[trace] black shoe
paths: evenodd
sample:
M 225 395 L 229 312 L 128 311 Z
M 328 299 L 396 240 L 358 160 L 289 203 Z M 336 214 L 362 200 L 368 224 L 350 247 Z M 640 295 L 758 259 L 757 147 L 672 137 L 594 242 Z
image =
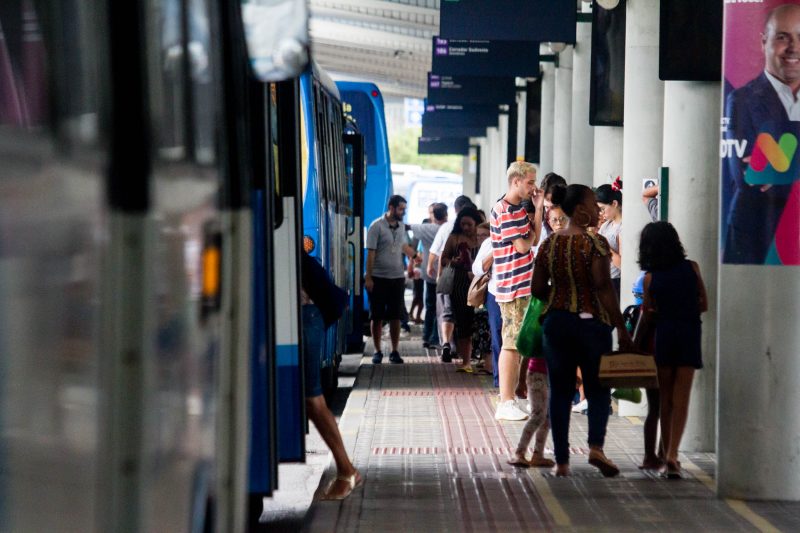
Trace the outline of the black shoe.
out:
M 401 327 L 401 329 L 407 333 L 409 333 L 411 332 L 410 325 L 408 324 L 402 324 Z
M 447 343 L 443 345 L 441 360 L 444 363 L 448 363 L 452 362 L 451 351 L 451 349 L 449 343 Z
M 403 364 L 404 362 L 400 355 L 397 351 L 392 351 L 389 358 L 390 363 L 397 364 Z
M 372 358 L 372 363 L 375 364 L 382 364 L 383 354 L 381 351 L 376 351 L 378 352 L 375 352 Z
M 422 345 L 424 349 L 428 349 L 430 347 L 430 343 L 426 341 L 424 341 Z

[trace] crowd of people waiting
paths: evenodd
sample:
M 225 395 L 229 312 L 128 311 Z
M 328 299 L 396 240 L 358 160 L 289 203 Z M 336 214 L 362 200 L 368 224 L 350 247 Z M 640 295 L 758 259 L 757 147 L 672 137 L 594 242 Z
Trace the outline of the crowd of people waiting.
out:
M 526 162 L 512 162 L 507 171 L 508 190 L 486 215 L 465 195 L 454 201 L 455 220 L 448 219 L 448 206 L 440 202 L 429 205 L 429 218 L 417 224 L 404 224 L 405 198 L 391 196 L 386 214 L 369 225 L 365 285 L 369 294 L 374 345 L 373 364 L 383 363 L 381 332 L 385 323 L 390 324 L 390 363 L 403 364 L 398 348 L 400 321 L 405 313 L 406 278 L 414 281 L 413 320 L 423 323 L 423 348 L 435 351 L 443 363 L 453 363 L 457 372 L 492 375 L 500 394 L 494 418 L 505 421 L 526 421 L 520 441 L 509 463 L 517 466 L 553 467 L 557 476 L 569 476 L 569 423 L 572 410 L 588 415 L 589 462 L 607 476 L 616 476 L 620 469 L 602 453 L 611 403 L 610 389 L 602 385 L 598 377 L 601 356 L 612 351 L 612 330 L 622 351 L 647 351 L 655 354 L 661 390 L 650 390 L 643 468 L 659 469 L 667 477 L 681 477 L 677 451 L 685 424 L 694 370 L 702 368 L 700 349 L 700 314 L 708 308 L 698 264 L 688 261 L 676 231 L 668 222 L 652 222 L 642 232 L 639 253 L 643 297 L 637 339 L 633 339 L 620 310 L 622 182 L 619 178 L 594 190 L 582 185 L 568 185 L 563 177 L 550 172 L 537 185 L 536 166 Z M 539 318 L 543 339 L 540 352 L 523 361 L 517 349 L 517 339 L 532 297 L 543 303 Z M 469 301 L 470 289 L 481 279 L 487 291 L 479 306 Z M 547 433 L 552 433 L 555 461 L 543 456 Z M 653 192 L 648 189 L 643 199 L 651 213 L 655 213 Z M 656 446 L 656 425 L 660 419 L 661 444 Z M 529 460 L 525 453 L 535 436 L 533 455 Z

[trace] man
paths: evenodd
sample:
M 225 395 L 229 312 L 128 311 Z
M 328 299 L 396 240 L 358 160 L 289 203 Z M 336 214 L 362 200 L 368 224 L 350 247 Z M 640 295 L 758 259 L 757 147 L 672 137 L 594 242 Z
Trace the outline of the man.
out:
M 405 270 L 403 262 L 403 252 L 411 259 L 418 259 L 415 250 L 408 245 L 405 227 L 402 222 L 407 204 L 405 199 L 397 194 L 389 198 L 387 213 L 373 222 L 368 229 L 366 246 L 368 250 L 365 283 L 365 287 L 369 295 L 371 314 L 371 331 L 375 350 L 372 360 L 373 364 L 380 364 L 382 360 L 381 341 L 383 322 L 388 320 L 390 328 L 390 337 L 392 349 L 389 359 L 391 363 L 399 364 L 404 363 L 398 351 L 401 319 L 405 308 L 404 296 L 405 288 Z
M 455 327 L 454 317 L 451 309 L 450 296 L 446 294 L 436 294 L 437 315 L 440 331 L 440 340 L 442 344 L 442 362 L 448 363 L 452 361 L 451 343 Z M 438 279 L 438 268 L 439 258 L 444 250 L 446 242 L 452 231 L 456 219 L 441 225 L 430 248 L 427 270 L 428 276 L 434 279 Z M 461 195 L 454 201 L 454 209 L 457 214 L 465 207 L 474 205 L 468 196 Z
M 536 167 L 530 163 L 518 161 L 511 164 L 507 170 L 508 192 L 491 210 L 490 217 L 494 276 L 496 281 L 496 300 L 500 308 L 502 320 L 502 343 L 499 361 L 500 400 L 495 415 L 496 420 L 524 420 L 528 416 L 515 404 L 515 391 L 519 382 L 520 357 L 516 347 L 516 341 L 531 295 L 531 281 L 534 258 L 532 248 L 537 245 L 541 234 L 544 194 L 536 188 Z M 534 211 L 529 213 L 531 203 Z
M 434 203 L 429 206 L 429 216 L 432 223 L 426 224 L 413 224 L 406 227 L 422 242 L 423 251 L 422 262 L 420 266 L 423 280 L 425 281 L 425 316 L 423 330 L 423 348 L 439 345 L 439 335 L 437 330 L 436 307 L 436 277 L 428 274 L 428 268 L 430 253 L 430 249 L 437 234 L 442 225 L 448 221 L 448 209 L 445 203 Z
M 744 86 L 733 91 L 727 98 L 724 124 L 725 138 L 734 141 L 743 151 L 730 150 L 724 165 L 723 194 L 723 211 L 726 215 L 724 241 L 723 262 L 737 264 L 764 264 L 774 240 L 776 229 L 789 195 L 791 185 L 750 185 L 743 180 L 755 146 L 755 140 L 759 133 L 768 132 L 777 141 L 783 133 L 790 132 L 798 135 L 799 125 L 791 125 L 790 121 L 800 121 L 800 102 L 796 99 L 800 85 L 800 5 L 789 4 L 778 7 L 769 13 L 760 41 L 766 59 L 764 72 Z

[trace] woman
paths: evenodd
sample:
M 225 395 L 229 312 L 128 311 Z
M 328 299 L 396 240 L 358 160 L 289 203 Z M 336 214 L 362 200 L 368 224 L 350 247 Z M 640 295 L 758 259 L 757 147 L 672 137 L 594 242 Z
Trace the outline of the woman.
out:
M 662 475 L 668 478 L 681 478 L 678 458 L 678 450 L 686 422 L 694 371 L 703 368 L 701 354 L 701 324 L 700 315 L 708 309 L 706 290 L 697 263 L 687 259 L 678 235 L 673 226 L 667 222 L 656 222 L 646 225 L 641 234 L 639 254 L 639 264 L 645 272 L 643 314 L 644 325 L 655 324 L 655 356 L 657 365 L 660 397 L 660 415 L 662 439 L 666 462 Z
M 473 349 L 473 356 L 483 362 L 482 367 L 477 372 L 478 374 L 489 375 L 493 375 L 492 341 L 489 322 L 487 306 L 483 306 L 474 309 L 474 315 L 472 341 Z M 480 255 L 480 250 L 483 250 L 483 243 L 490 240 L 490 226 L 488 222 L 483 222 L 477 228 L 477 233 L 479 246 L 479 250 L 475 257 L 472 267 L 473 276 L 483 274 L 483 272 L 475 273 L 475 265 Z
M 603 450 L 610 403 L 610 389 L 600 385 L 598 375 L 601 355 L 612 350 L 611 327 L 616 327 L 621 349 L 630 349 L 632 343 L 624 324 L 609 273 L 609 246 L 604 237 L 590 234 L 586 228 L 597 224 L 599 216 L 594 192 L 586 186 L 574 184 L 554 192 L 553 200 L 570 219 L 567 227 L 554 233 L 538 248 L 532 283 L 532 294 L 547 303 L 541 317 L 543 330 L 543 348 L 547 364 L 551 392 L 550 415 L 555 452 L 557 476 L 569 476 L 569 422 L 577 368 L 581 368 L 588 405 L 589 432 L 588 441 L 590 446 L 589 463 L 598 468 L 604 476 L 611 477 L 619 474 L 619 468 L 604 455 Z
M 622 180 L 618 177 L 612 185 L 604 184 L 596 189 L 597 203 L 601 216 L 601 224 L 598 233 L 607 239 L 611 252 L 611 267 L 610 272 L 618 300 L 620 296 L 621 268 L 621 260 L 620 237 L 622 217 Z
M 445 247 L 439 259 L 439 273 L 446 267 L 452 265 L 455 271 L 453 287 L 450 297 L 455 324 L 455 333 L 457 353 L 461 355 L 462 363 L 456 371 L 471 373 L 472 332 L 474 309 L 467 304 L 467 295 L 472 276 L 471 267 L 479 247 L 477 232 L 477 228 L 482 222 L 480 215 L 475 208 L 468 207 L 461 210 L 457 217 L 451 234 L 446 241 Z

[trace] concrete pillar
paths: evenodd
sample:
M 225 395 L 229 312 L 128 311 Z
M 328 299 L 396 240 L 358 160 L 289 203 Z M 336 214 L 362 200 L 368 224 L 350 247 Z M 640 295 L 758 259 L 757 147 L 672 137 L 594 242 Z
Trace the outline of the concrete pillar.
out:
M 476 170 L 475 163 L 473 159 L 476 150 L 470 147 L 470 154 L 463 157 L 462 160 L 462 194 L 467 195 L 474 200 L 476 193 Z
M 594 156 L 593 181 L 591 185 L 596 187 L 605 183 L 609 183 L 615 178 L 622 175 L 623 155 L 623 127 L 599 126 L 594 126 Z
M 707 288 L 709 302 L 716 302 L 717 290 L 718 253 L 717 238 L 719 225 L 718 206 L 719 184 L 719 117 L 720 83 L 670 81 L 665 83 L 664 108 L 663 166 L 669 167 L 669 206 L 668 219 L 675 227 L 682 240 L 688 257 L 698 263 Z M 715 450 L 716 366 L 716 309 L 713 305 L 703 316 L 702 350 L 704 369 L 696 373 L 691 396 L 689 416 L 680 450 L 692 452 L 711 452 Z
M 488 137 L 482 137 L 477 140 L 477 144 L 480 148 L 480 157 L 478 162 L 480 169 L 480 186 L 481 192 L 473 199 L 478 207 L 486 210 L 489 203 L 491 197 L 489 192 L 491 179 L 489 160 L 490 159 L 489 152 Z
M 542 83 L 540 139 L 540 160 L 539 167 L 541 176 L 553 171 L 554 116 L 555 82 L 555 65 L 552 63 L 542 63 L 541 67 L 542 71 Z
M 498 172 L 505 174 L 505 170 L 507 169 L 509 163 L 508 158 L 509 135 L 516 133 L 512 132 L 509 132 L 509 116 L 507 113 L 499 114 L 498 128 L 500 145 L 498 154 L 499 160 Z
M 516 151 L 515 156 L 517 160 L 525 160 L 525 149 L 527 126 L 527 93 L 526 89 L 517 89 L 517 126 L 515 134 L 516 136 Z
M 486 190 L 487 196 L 483 201 L 490 209 L 498 196 L 497 194 L 499 177 L 499 159 L 498 154 L 500 149 L 499 130 L 498 127 L 487 128 L 487 172 L 485 175 Z
M 576 43 L 573 56 L 572 109 L 570 158 L 571 162 L 571 173 L 567 177 L 571 183 L 578 183 L 593 186 L 594 140 L 593 128 L 589 123 L 591 52 L 591 22 L 577 22 Z
M 643 207 L 641 200 L 643 178 L 657 176 L 662 161 L 663 139 L 663 82 L 659 80 L 659 0 L 627 0 L 626 31 L 623 151 L 623 218 L 621 238 L 622 271 L 621 288 L 621 303 L 623 308 L 633 303 L 632 286 L 640 272 L 637 262 L 639 240 L 641 229 L 650 221 L 648 212 Z
M 568 46 L 558 54 L 558 66 L 555 70 L 554 124 L 553 133 L 553 171 L 565 177 L 571 183 L 571 137 L 572 113 L 573 53 L 573 46 Z

